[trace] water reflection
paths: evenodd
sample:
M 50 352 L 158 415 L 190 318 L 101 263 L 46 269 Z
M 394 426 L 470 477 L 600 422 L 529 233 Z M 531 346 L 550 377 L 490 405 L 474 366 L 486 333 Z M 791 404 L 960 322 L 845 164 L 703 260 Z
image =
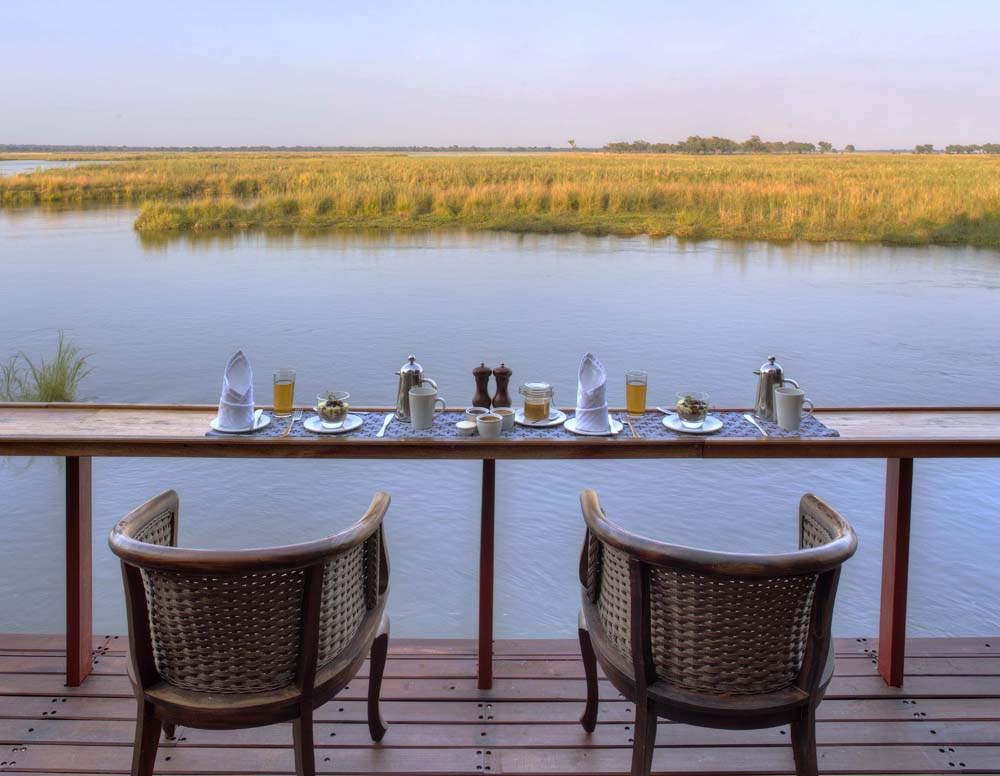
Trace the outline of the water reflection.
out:
M 624 370 L 641 367 L 650 373 L 650 403 L 661 404 L 680 387 L 704 387 L 720 405 L 748 405 L 754 396 L 754 369 L 773 352 L 819 405 L 922 404 L 997 404 L 1000 387 L 998 253 L 964 248 L 702 242 L 662 239 L 464 232 L 325 232 L 204 234 L 152 244 L 133 230 L 135 209 L 101 209 L 88 212 L 0 211 L 0 252 L 7 294 L 0 308 L 0 354 L 50 352 L 60 327 L 95 358 L 85 394 L 95 401 L 214 402 L 224 361 L 236 346 L 247 348 L 256 370 L 258 396 L 268 396 L 270 368 L 290 363 L 299 371 L 299 399 L 334 386 L 347 388 L 360 404 L 391 404 L 399 367 L 410 352 L 417 354 L 451 406 L 464 406 L 473 395 L 472 366 L 504 360 L 514 368 L 514 382 L 542 378 L 554 383 L 559 403 L 574 403 L 576 365 L 584 349 L 597 351 L 611 371 L 610 401 L 624 403 Z M 787 549 L 795 541 L 795 504 L 804 490 L 817 492 L 843 511 L 858 527 L 862 549 L 845 571 L 836 625 L 838 634 L 874 634 L 878 604 L 883 464 L 879 461 L 502 462 L 498 467 L 498 636 L 572 636 L 577 597 L 574 568 L 582 530 L 576 498 L 583 487 L 597 487 L 614 519 L 656 537 L 725 549 Z M 163 487 L 181 492 L 183 541 L 199 546 L 278 543 L 320 536 L 353 521 L 378 487 L 394 493 L 387 527 L 394 562 L 393 631 L 404 636 L 469 636 L 474 634 L 479 467 L 475 462 L 233 461 L 100 459 L 95 466 L 95 624 L 105 632 L 123 630 L 119 572 L 106 548 L 106 533 L 117 518 Z M 998 534 L 979 529 L 1000 514 L 1000 464 L 994 461 L 921 461 L 917 464 L 911 618 L 913 633 L 957 635 L 997 631 L 1000 615 L 979 593 L 1000 586 Z M 5 630 L 58 631 L 61 627 L 61 480 L 55 466 L 0 466 L 8 540 L 0 546 L 1 596 Z

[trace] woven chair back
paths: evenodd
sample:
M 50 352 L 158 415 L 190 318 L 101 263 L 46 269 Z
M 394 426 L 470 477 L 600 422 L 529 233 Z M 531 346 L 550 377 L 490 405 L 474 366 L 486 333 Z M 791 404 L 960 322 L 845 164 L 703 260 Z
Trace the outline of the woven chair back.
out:
M 629 534 L 605 519 L 593 525 L 588 517 L 586 589 L 610 641 L 632 662 L 633 658 L 632 623 L 633 599 L 631 564 L 642 564 L 648 581 L 649 647 L 657 679 L 695 692 L 744 695 L 772 692 L 792 685 L 798 678 L 806 651 L 820 574 L 832 571 L 852 554 L 857 543 L 852 528 L 841 516 L 814 496 L 805 496 L 800 505 L 799 552 L 775 556 L 730 556 L 648 541 Z
M 177 506 L 175 496 L 146 510 L 138 509 L 119 523 L 112 535 L 112 549 L 140 573 L 148 620 L 149 639 L 157 672 L 163 681 L 186 690 L 217 693 L 252 693 L 280 690 L 296 683 L 303 655 L 302 633 L 307 611 L 307 578 L 311 567 L 323 566 L 322 596 L 320 601 L 317 670 L 335 660 L 351 641 L 369 610 L 375 607 L 380 593 L 381 520 L 368 522 L 365 536 L 358 536 L 356 525 L 345 543 L 334 538 L 292 547 L 228 552 L 176 549 Z M 255 564 L 255 554 L 263 560 Z

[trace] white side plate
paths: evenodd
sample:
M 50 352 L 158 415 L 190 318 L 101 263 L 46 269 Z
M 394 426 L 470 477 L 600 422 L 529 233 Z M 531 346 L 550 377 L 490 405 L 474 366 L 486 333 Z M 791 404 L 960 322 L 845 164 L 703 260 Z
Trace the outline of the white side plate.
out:
M 524 412 L 522 408 L 515 411 L 515 423 L 528 427 L 546 428 L 558 426 L 566 421 L 567 416 L 564 412 L 557 410 L 552 410 L 548 419 L 539 421 L 526 421 L 524 418 Z
M 364 423 L 364 419 L 356 415 L 348 414 L 342 426 L 334 429 L 324 427 L 319 417 L 316 415 L 310 417 L 304 421 L 303 425 L 305 429 L 311 432 L 321 434 L 343 434 L 357 429 Z
M 688 428 L 684 426 L 676 414 L 664 416 L 662 422 L 665 427 L 675 432 L 698 435 L 704 435 L 716 433 L 723 428 L 723 423 L 719 418 L 709 415 L 700 428 L 694 429 Z
M 248 433 L 254 432 L 262 429 L 268 426 L 271 421 L 271 417 L 266 414 L 261 414 L 253 428 L 235 429 L 224 428 L 218 425 L 218 417 L 214 418 L 210 421 L 210 427 L 215 431 L 223 433 L 235 434 Z
M 565 429 L 575 434 L 589 436 L 608 436 L 612 435 L 612 430 L 598 431 L 584 431 L 576 429 L 576 417 L 565 420 Z M 621 433 L 624 425 L 619 421 L 612 418 L 610 422 L 615 434 Z

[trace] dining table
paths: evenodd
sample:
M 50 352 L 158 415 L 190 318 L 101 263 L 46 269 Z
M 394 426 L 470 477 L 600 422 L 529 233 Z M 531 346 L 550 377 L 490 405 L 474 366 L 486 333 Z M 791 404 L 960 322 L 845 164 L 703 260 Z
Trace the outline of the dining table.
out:
M 679 433 L 663 428 L 663 415 L 653 407 L 612 436 L 576 436 L 560 426 L 541 428 L 521 427 L 494 440 L 454 432 L 461 412 L 440 412 L 432 429 L 417 430 L 390 418 L 385 435 L 377 435 L 392 407 L 352 408 L 365 421 L 351 434 L 306 433 L 300 426 L 287 435 L 278 420 L 258 433 L 226 434 L 209 430 L 218 408 L 212 405 L 52 403 L 0 403 L 0 456 L 55 456 L 65 458 L 66 628 L 66 685 L 77 686 L 84 682 L 92 667 L 92 486 L 94 457 L 123 457 L 341 459 L 446 459 L 482 461 L 481 504 L 479 517 L 478 687 L 492 687 L 496 470 L 497 462 L 532 459 L 821 459 L 874 458 L 886 461 L 878 670 L 888 684 L 902 687 L 914 465 L 917 459 L 1000 457 L 1000 406 L 955 407 L 914 406 L 817 408 L 813 415 L 816 424 L 797 433 L 780 432 L 772 423 L 767 436 L 741 417 L 749 412 L 745 407 L 713 410 L 726 421 L 724 431 L 712 435 Z M 613 409 L 614 417 L 624 417 L 624 409 Z

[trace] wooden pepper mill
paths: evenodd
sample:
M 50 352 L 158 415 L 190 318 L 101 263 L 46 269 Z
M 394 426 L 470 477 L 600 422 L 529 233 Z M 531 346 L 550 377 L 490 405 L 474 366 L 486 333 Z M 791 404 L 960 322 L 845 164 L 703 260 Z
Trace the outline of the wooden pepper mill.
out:
M 490 367 L 486 366 L 482 361 L 480 365 L 472 370 L 476 384 L 476 389 L 472 401 L 472 406 L 490 408 L 491 404 L 488 382 L 492 371 Z
M 508 385 L 512 375 L 512 370 L 502 362 L 500 366 L 493 370 L 493 374 L 496 382 L 496 391 L 493 397 L 492 403 L 494 408 L 501 407 L 512 407 L 512 402 L 508 390 Z

